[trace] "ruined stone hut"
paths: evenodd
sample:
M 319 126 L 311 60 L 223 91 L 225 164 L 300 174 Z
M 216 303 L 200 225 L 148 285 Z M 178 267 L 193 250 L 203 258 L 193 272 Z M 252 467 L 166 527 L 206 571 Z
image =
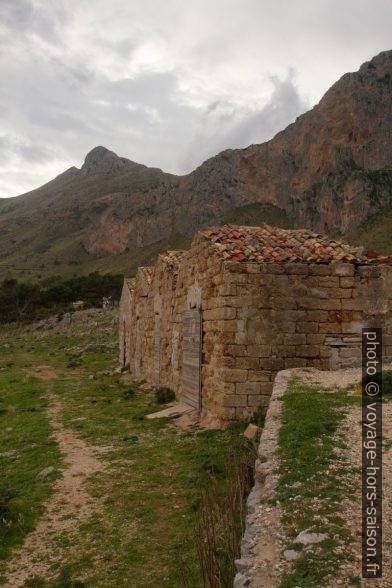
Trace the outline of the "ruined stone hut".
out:
M 189 250 L 168 252 L 160 255 L 154 267 L 140 268 L 135 278 L 125 280 L 120 305 L 120 363 L 128 366 L 136 379 L 143 379 L 153 386 L 171 387 L 180 400 L 198 409 L 205 424 L 217 425 L 249 416 L 258 409 L 267 407 L 275 375 L 280 369 L 309 366 L 325 370 L 357 365 L 360 360 L 361 328 L 365 326 L 381 326 L 384 330 L 384 355 L 392 356 L 392 259 L 335 241 L 306 230 L 286 230 L 268 227 L 239 227 L 230 225 L 197 232 Z

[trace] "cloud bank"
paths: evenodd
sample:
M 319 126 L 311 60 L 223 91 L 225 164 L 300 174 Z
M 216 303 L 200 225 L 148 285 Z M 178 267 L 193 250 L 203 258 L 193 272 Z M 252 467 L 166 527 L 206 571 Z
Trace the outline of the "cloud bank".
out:
M 102 145 L 130 159 L 174 173 L 187 173 L 207 158 L 226 148 L 237 148 L 267 140 L 316 102 L 327 88 L 346 71 L 357 69 L 360 63 L 389 46 L 392 6 L 387 2 L 375 0 L 371 5 L 361 0 L 347 0 L 343 6 L 335 0 L 322 0 L 311 5 L 304 0 L 288 3 L 281 0 L 192 0 L 186 3 L 179 0 L 146 0 L 142 3 L 134 0 L 90 0 L 0 0 L 0 196 L 12 196 L 37 187 L 72 165 L 80 166 L 87 152 L 97 145 Z

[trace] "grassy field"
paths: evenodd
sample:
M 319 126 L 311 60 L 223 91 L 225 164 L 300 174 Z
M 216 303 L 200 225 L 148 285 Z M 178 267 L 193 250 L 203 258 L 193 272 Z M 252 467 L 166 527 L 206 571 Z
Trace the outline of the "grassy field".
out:
M 209 470 L 214 469 L 223 491 L 226 477 L 225 464 L 229 456 L 252 450 L 242 434 L 245 423 L 224 431 L 178 433 L 170 420 L 146 420 L 144 415 L 162 408 L 153 395 L 134 385 L 121 383 L 121 375 L 108 375 L 108 369 L 115 367 L 117 355 L 115 313 L 101 310 L 87 320 L 64 328 L 61 323 L 49 329 L 35 330 L 2 329 L 0 336 L 0 420 L 0 466 L 2 470 L 0 506 L 4 520 L 0 527 L 0 583 L 5 580 L 8 562 L 17 558 L 24 540 L 42 517 L 44 502 L 52 498 L 62 470 L 67 467 L 57 444 L 51 436 L 53 428 L 47 409 L 54 401 L 61 406 L 60 421 L 64 431 L 71 431 L 89 445 L 102 448 L 103 469 L 86 480 L 85 489 L 96 502 L 96 510 L 87 519 L 68 530 L 60 531 L 44 558 L 49 571 L 42 576 L 32 573 L 25 586 L 46 586 L 161 587 L 202 587 L 201 574 L 196 556 L 195 525 L 200 499 L 200 490 Z M 53 466 L 55 471 L 42 480 L 36 477 L 47 466 Z M 103 345 L 97 348 L 82 348 L 91 343 Z M 71 579 L 84 582 L 72 584 Z

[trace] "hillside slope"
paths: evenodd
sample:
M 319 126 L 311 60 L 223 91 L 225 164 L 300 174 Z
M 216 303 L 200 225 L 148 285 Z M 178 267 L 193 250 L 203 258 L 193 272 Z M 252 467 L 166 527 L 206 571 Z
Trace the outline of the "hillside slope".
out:
M 208 160 L 190 174 L 180 177 L 121 158 L 103 147 L 97 147 L 88 154 L 81 169 L 71 168 L 47 184 L 27 194 L 0 202 L 0 276 L 14 266 L 22 271 L 27 267 L 33 274 L 76 273 L 96 269 L 132 270 L 138 263 L 149 263 L 162 248 L 185 245 L 196 229 L 222 221 L 234 209 L 256 203 L 268 204 L 289 219 L 292 224 L 334 234 L 350 234 L 364 221 L 392 203 L 392 81 L 392 51 L 388 51 L 363 64 L 358 72 L 346 74 L 325 94 L 320 103 L 266 143 L 236 150 L 227 150 Z

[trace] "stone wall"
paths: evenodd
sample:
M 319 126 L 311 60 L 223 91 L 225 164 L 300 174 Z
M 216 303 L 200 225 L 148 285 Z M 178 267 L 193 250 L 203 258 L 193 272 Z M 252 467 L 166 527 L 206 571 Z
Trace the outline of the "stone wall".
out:
M 141 376 L 154 386 L 164 386 L 169 387 L 177 391 L 176 374 L 172 367 L 173 335 L 173 307 L 177 281 L 178 267 L 169 264 L 160 256 L 154 268 L 148 292 L 144 304 L 139 310 L 143 318 L 143 334 L 142 353 L 143 359 L 142 363 Z
M 221 378 L 222 357 L 224 336 L 220 332 L 221 320 L 217 320 L 216 316 L 227 317 L 235 314 L 224 308 L 224 299 L 218 298 L 224 289 L 224 262 L 220 257 L 214 254 L 212 245 L 198 235 L 194 239 L 191 251 L 185 251 L 178 266 L 168 264 L 161 255 L 151 275 L 151 281 L 146 289 L 142 272 L 136 276 L 134 294 L 131 312 L 131 370 L 137 379 L 144 379 L 153 386 L 166 386 L 172 388 L 181 400 L 183 340 L 183 315 L 185 310 L 198 307 L 202 312 L 201 386 L 202 390 L 202 415 L 205 423 L 218 424 L 221 419 L 231 418 L 232 412 L 228 412 L 224 405 L 225 385 Z M 159 381 L 156 372 L 156 315 L 160 316 L 159 369 Z M 140 362 L 134 361 L 139 337 Z M 215 303 L 218 299 L 221 303 L 221 311 Z
M 147 284 L 143 272 L 138 273 L 135 282 L 130 322 L 131 340 L 130 344 L 131 368 L 136 378 L 146 379 L 149 384 L 172 387 L 180 400 L 182 388 L 183 322 L 184 311 L 194 307 L 202 310 L 201 383 L 201 414 L 204 423 L 214 425 L 248 417 L 258 409 L 267 410 L 276 371 L 296 367 L 313 367 L 324 370 L 356 365 L 360 360 L 361 328 L 367 325 L 384 327 L 385 354 L 392 357 L 392 317 L 391 312 L 392 270 L 390 266 L 374 265 L 358 266 L 345 262 L 333 262 L 329 264 L 295 263 L 236 263 L 224 261 L 210 241 L 197 234 L 190 249 L 173 265 L 160 256 Z
M 219 308 L 225 308 L 217 313 L 221 318 L 217 325 L 223 341 L 220 378 L 225 389 L 225 418 L 239 419 L 250 415 L 259 407 L 265 409 L 268 405 L 273 381 L 278 370 L 294 367 L 313 367 L 323 370 L 357 365 L 360 361 L 361 329 L 368 325 L 384 327 L 385 353 L 390 358 L 392 351 L 390 334 L 392 326 L 391 302 L 392 268 L 388 266 L 356 266 L 352 264 L 334 262 L 330 264 L 226 264 L 224 282 L 220 299 L 213 302 Z
M 183 314 L 186 309 L 201 308 L 202 316 L 201 380 L 201 413 L 204 424 L 217 425 L 226 414 L 224 403 L 225 386 L 221 379 L 220 368 L 222 361 L 223 344 L 220 326 L 221 321 L 216 317 L 225 316 L 228 311 L 224 307 L 224 300 L 219 297 L 224 284 L 224 261 L 214 253 L 212 245 L 198 234 L 194 239 L 191 250 L 185 253 L 179 270 L 174 302 L 174 314 L 173 331 L 178 339 L 178 368 L 175 372 L 174 382 L 176 391 L 181 396 L 182 353 L 183 349 Z M 219 301 L 220 307 L 215 303 Z
M 144 374 L 149 367 L 151 362 L 150 357 L 145 356 L 146 349 L 150 349 L 150 327 L 148 308 L 148 297 L 150 285 L 149 278 L 153 273 L 152 268 L 139 268 L 135 279 L 131 307 L 130 330 L 131 334 L 130 347 L 130 368 L 135 378 L 139 380 L 145 378 Z
M 279 584 L 281 552 L 282 548 L 281 508 L 279 503 L 274 503 L 279 476 L 279 432 L 281 423 L 282 403 L 282 396 L 286 391 L 289 380 L 296 376 L 296 370 L 285 370 L 279 372 L 276 377 L 259 444 L 255 465 L 255 482 L 247 500 L 247 512 L 245 530 L 241 543 L 241 557 L 236 562 L 237 573 L 234 582 L 234 588 L 255 588 L 263 586 L 275 587 Z
M 133 291 L 135 280 L 133 279 L 125 279 L 124 283 L 119 306 L 119 361 L 121 366 L 131 365 L 131 350 L 132 328 L 132 309 Z
M 282 578 L 290 571 L 299 554 L 291 548 L 294 539 L 286 527 L 287 518 L 277 495 L 281 470 L 279 446 L 279 438 L 282 422 L 283 400 L 290 382 L 295 380 L 316 390 L 332 394 L 339 389 L 350 394 L 356 390 L 361 380 L 362 372 L 361 367 L 353 368 L 330 371 L 320 371 L 314 368 L 295 368 L 279 371 L 276 377 L 261 436 L 255 462 L 254 485 L 247 499 L 247 513 L 244 534 L 242 538 L 240 558 L 236 560 L 237 573 L 234 582 L 234 588 L 258 588 L 266 586 L 276 588 L 281 585 Z M 342 568 L 338 565 L 332 579 L 326 585 L 330 587 L 350 585 L 350 577 L 356 575 L 360 568 L 361 534 L 361 497 L 360 476 L 358 476 L 356 491 L 350 498 L 347 494 L 337 507 L 342 519 L 347 521 L 352 537 L 351 545 L 345 545 L 345 551 L 351 555 L 353 561 L 347 562 Z M 357 470 L 361 462 L 361 407 L 353 405 L 345 411 L 345 416 L 336 433 L 339 439 L 343 439 L 345 450 L 339 445 L 337 452 L 338 461 L 349 471 L 354 466 Z M 308 495 L 308 503 L 312 505 L 314 518 L 324 519 L 325 503 L 330 497 L 314 497 L 314 502 Z M 391 577 L 385 571 L 391 564 L 388 556 L 384 561 L 384 577 Z M 316 546 L 308 537 L 308 548 L 312 553 Z M 283 474 L 287 473 L 294 464 L 286 463 Z M 389 361 L 383 365 L 385 370 L 391 370 L 392 366 Z M 297 488 L 295 494 L 303 498 L 301 488 Z M 299 535 L 308 534 L 304 529 L 298 529 Z M 384 488 L 385 496 L 388 496 L 388 489 Z M 307 481 L 303 480 L 302 491 Z M 388 486 L 388 474 L 385 478 Z M 372 586 L 371 581 L 366 586 Z

